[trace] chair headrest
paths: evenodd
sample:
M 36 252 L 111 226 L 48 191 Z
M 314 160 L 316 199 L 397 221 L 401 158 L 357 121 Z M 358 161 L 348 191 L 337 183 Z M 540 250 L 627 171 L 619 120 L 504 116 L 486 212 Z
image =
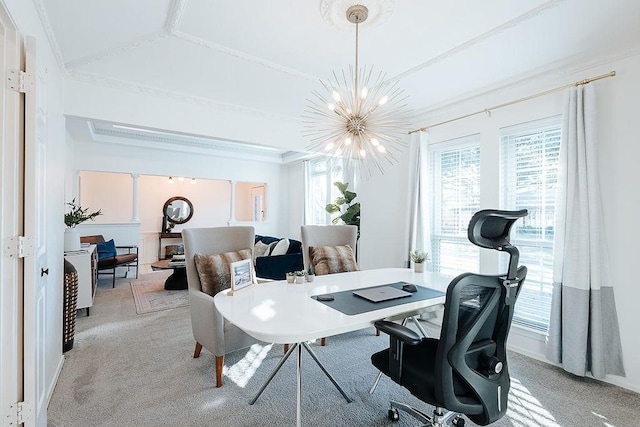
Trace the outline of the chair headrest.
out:
M 509 236 L 512 225 L 519 219 L 528 215 L 528 211 L 525 209 L 517 211 L 494 210 L 488 209 L 476 212 L 473 216 L 469 223 L 468 230 L 468 238 L 471 242 L 480 247 L 492 249 L 498 249 L 509 244 Z

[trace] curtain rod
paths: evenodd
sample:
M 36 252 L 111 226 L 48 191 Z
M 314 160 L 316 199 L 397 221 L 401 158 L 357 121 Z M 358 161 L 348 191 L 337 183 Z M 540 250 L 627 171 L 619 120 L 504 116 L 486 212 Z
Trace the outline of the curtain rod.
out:
M 490 113 L 490 111 L 532 99 L 549 94 L 566 89 L 567 88 L 577 86 L 584 85 L 597 80 L 615 76 L 616 72 L 612 70 L 611 72 L 586 79 L 552 89 L 542 92 L 491 107 L 441 122 L 437 123 L 417 129 L 409 131 L 408 134 L 413 134 L 413 133 L 426 131 L 427 129 L 445 124 L 466 118 L 483 113 Z

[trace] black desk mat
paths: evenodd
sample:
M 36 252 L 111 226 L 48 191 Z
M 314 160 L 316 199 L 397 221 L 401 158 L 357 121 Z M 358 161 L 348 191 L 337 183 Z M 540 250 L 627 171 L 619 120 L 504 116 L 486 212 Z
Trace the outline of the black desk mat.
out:
M 384 286 L 390 286 L 399 289 L 409 282 L 398 282 L 380 285 L 368 288 L 356 289 L 327 294 L 333 296 L 335 300 L 329 301 L 318 301 L 345 314 L 350 315 L 360 314 L 366 312 L 408 303 L 444 296 L 445 293 L 437 290 L 416 285 L 417 291 L 410 296 L 379 302 L 372 302 L 364 298 L 353 295 L 353 291 L 357 290 L 378 288 Z M 312 296 L 312 298 L 317 300 L 316 296 Z

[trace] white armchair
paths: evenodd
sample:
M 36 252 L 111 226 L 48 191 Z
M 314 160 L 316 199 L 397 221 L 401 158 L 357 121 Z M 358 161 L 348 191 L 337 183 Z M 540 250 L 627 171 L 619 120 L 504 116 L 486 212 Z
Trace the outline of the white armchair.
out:
M 216 387 L 221 387 L 224 362 L 224 355 L 250 346 L 258 341 L 224 319 L 215 307 L 213 297 L 203 292 L 202 287 L 194 259 L 194 254 L 211 255 L 253 248 L 254 240 L 254 228 L 248 226 L 238 227 L 196 228 L 182 230 L 184 244 L 191 319 L 193 335 L 196 341 L 194 358 L 199 357 L 202 346 L 215 355 Z

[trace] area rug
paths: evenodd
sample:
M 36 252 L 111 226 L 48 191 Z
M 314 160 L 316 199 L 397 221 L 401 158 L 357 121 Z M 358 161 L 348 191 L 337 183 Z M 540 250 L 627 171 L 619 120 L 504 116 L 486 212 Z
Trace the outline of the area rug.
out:
M 154 273 L 143 276 L 139 279 L 131 282 L 131 287 L 135 303 L 137 314 L 143 314 L 181 307 L 188 305 L 188 290 L 164 290 L 164 283 L 168 275 L 164 271 L 159 273 Z

